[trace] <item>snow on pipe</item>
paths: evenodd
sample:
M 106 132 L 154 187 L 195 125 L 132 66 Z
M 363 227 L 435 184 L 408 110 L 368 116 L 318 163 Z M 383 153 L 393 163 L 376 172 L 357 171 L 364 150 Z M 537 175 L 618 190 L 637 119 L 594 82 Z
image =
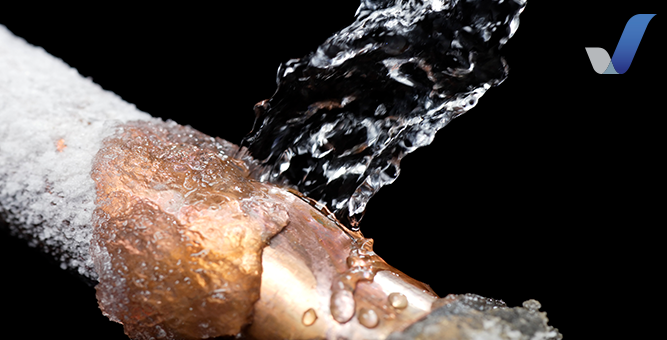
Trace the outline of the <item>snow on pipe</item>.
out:
M 13 233 L 29 240 L 30 245 L 39 247 L 58 259 L 63 269 L 70 269 L 93 281 L 98 281 L 96 288 L 100 307 L 110 319 L 124 324 L 126 333 L 134 338 L 204 338 L 238 333 L 243 325 L 248 324 L 259 295 L 262 249 L 287 223 L 287 205 L 296 199 L 293 194 L 250 180 L 245 163 L 228 156 L 237 153 L 236 147 L 225 141 L 207 136 L 191 128 L 153 118 L 96 85 L 59 60 L 15 37 L 2 27 L 0 31 L 0 127 L 0 208 Z
M 29 239 L 30 245 L 42 247 L 59 260 L 63 269 L 71 269 L 90 279 L 97 280 L 89 250 L 92 233 L 91 221 L 95 205 L 95 184 L 90 175 L 93 158 L 102 146 L 103 139 L 111 134 L 115 125 L 134 120 L 152 121 L 152 117 L 86 78 L 81 77 L 76 70 L 50 55 L 41 48 L 28 45 L 25 41 L 12 35 L 4 26 L 0 26 L 0 206 L 14 232 Z
M 524 304 L 525 308 L 506 309 L 503 303 L 468 295 L 450 296 L 440 299 L 422 285 L 387 265 L 372 252 L 372 242 L 336 224 L 284 190 L 247 180 L 246 163 L 225 157 L 237 150 L 234 145 L 204 135 L 192 129 L 156 119 L 101 88 L 43 50 L 29 45 L 0 25 L 0 211 L 14 233 L 57 258 L 62 268 L 72 270 L 93 281 L 99 281 L 98 298 L 103 312 L 113 320 L 123 323 L 127 334 L 134 338 L 198 338 L 237 333 L 247 323 L 253 322 L 245 333 L 254 338 L 360 338 L 413 338 L 437 326 L 442 334 L 448 329 L 457 329 L 463 339 L 487 332 L 512 332 L 525 323 L 523 338 L 555 339 L 561 336 L 548 325 L 536 302 Z M 213 288 L 205 297 L 187 295 L 194 290 L 144 282 L 141 277 L 171 273 L 172 269 L 182 268 L 180 256 L 159 251 L 160 246 L 190 253 L 188 258 L 204 258 L 191 267 L 192 281 L 179 284 Z M 239 242 L 242 247 L 225 250 L 241 252 L 235 263 L 228 263 L 215 252 L 222 243 L 205 244 L 219 232 L 224 240 L 237 240 L 244 231 L 238 228 L 207 228 L 206 221 L 231 215 L 239 217 L 226 225 L 254 228 L 256 232 Z M 149 242 L 136 237 L 148 229 L 154 236 L 159 234 L 150 226 L 176 225 L 157 242 Z M 167 172 L 169 167 L 181 174 L 149 187 L 141 180 Z M 242 295 L 225 285 L 248 280 L 237 291 L 258 287 L 261 272 L 261 293 Z M 194 186 L 214 182 L 226 189 L 221 196 Z M 128 324 L 128 313 L 138 306 L 145 323 Z M 178 316 L 170 317 L 160 311 L 158 294 Z M 216 209 L 199 209 L 200 200 L 217 200 Z M 167 186 L 174 177 L 182 182 L 185 192 Z M 208 319 L 207 310 L 217 315 L 233 313 L 230 318 Z M 127 218 L 127 213 L 140 210 L 142 219 Z M 177 308 L 193 309 L 198 308 L 191 318 Z M 168 292 L 173 289 L 185 298 L 176 301 Z M 129 295 L 127 286 L 148 288 Z M 236 301 L 234 305 L 216 304 L 216 299 Z M 244 188 L 228 184 L 224 179 L 231 177 Z M 130 232 L 115 232 L 128 225 L 136 227 Z M 184 240 L 193 242 L 187 246 L 169 246 Z M 323 239 L 336 251 L 320 246 Z M 298 240 L 303 250 L 290 249 Z M 156 154 L 166 161 L 153 162 Z M 358 275 L 353 280 L 340 273 Z M 316 264 L 316 271 L 302 263 Z M 223 173 L 223 178 L 204 174 Z M 260 251 L 272 236 L 271 245 Z M 210 263 L 224 263 L 220 269 Z M 249 191 L 256 200 L 247 200 Z M 225 278 L 229 272 L 240 275 Z M 257 254 L 262 254 L 259 269 Z

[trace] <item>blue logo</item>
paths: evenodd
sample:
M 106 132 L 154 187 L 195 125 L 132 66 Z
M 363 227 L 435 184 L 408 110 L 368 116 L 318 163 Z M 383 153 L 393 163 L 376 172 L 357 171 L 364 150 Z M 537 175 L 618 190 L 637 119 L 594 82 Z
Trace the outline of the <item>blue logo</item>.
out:
M 597 47 L 585 47 L 594 70 L 599 74 L 622 74 L 626 72 L 630 66 L 648 24 L 655 14 L 638 14 L 629 19 L 622 34 L 612 58 L 610 58 L 608 53 L 605 49 Z

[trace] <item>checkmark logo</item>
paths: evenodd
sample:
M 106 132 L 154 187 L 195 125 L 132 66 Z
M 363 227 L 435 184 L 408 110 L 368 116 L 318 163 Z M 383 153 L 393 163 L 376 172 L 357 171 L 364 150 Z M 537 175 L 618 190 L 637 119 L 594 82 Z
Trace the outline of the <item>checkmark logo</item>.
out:
M 612 57 L 610 58 L 608 53 L 605 49 L 597 47 L 587 47 L 585 48 L 594 69 L 598 74 L 622 74 L 626 72 L 631 64 L 648 24 L 655 14 L 638 14 L 630 18 L 627 23 Z

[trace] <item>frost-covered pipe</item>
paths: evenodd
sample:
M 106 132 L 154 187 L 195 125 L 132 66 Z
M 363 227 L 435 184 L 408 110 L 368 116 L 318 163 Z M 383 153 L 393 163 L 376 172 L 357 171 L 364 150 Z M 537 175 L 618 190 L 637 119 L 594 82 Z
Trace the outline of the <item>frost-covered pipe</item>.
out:
M 436 295 L 420 284 L 387 266 L 372 252 L 371 243 L 357 233 L 348 232 L 309 205 L 309 201 L 284 190 L 250 180 L 244 163 L 228 156 L 238 153 L 233 144 L 209 137 L 190 128 L 153 118 L 81 76 L 74 70 L 37 47 L 31 46 L 2 27 L 0 31 L 0 190 L 0 208 L 13 233 L 54 256 L 63 267 L 99 283 L 96 288 L 100 308 L 110 319 L 124 324 L 126 333 L 134 338 L 194 339 L 239 333 L 245 324 L 252 324 L 247 333 L 263 339 L 282 338 L 360 336 L 380 338 L 426 314 Z M 378 295 L 389 289 L 411 299 L 409 306 L 398 306 L 404 312 L 390 322 L 378 322 L 383 313 L 375 306 Z M 356 282 L 371 279 L 378 277 L 355 293 Z M 367 318 L 351 318 L 356 314 Z
M 38 47 L 31 46 L 22 39 L 12 35 L 4 26 L 0 26 L 0 206 L 14 233 L 28 239 L 31 245 L 41 247 L 60 261 L 62 269 L 71 269 L 90 279 L 97 279 L 89 252 L 92 229 L 91 221 L 95 203 L 95 185 L 90 175 L 93 158 L 101 147 L 103 139 L 111 134 L 115 125 L 133 120 L 150 120 L 152 117 L 81 75 L 75 70 Z
M 99 283 L 97 289 L 101 310 L 113 320 L 123 323 L 127 334 L 137 339 L 159 338 L 172 339 L 202 338 L 238 332 L 242 324 L 248 336 L 261 339 L 286 338 L 413 338 L 427 334 L 438 337 L 456 330 L 459 339 L 507 333 L 522 339 L 556 339 L 560 335 L 548 325 L 536 302 L 525 303 L 525 308 L 507 309 L 503 303 L 468 295 L 439 299 L 424 286 L 387 265 L 372 250 L 372 242 L 346 229 L 311 206 L 311 200 L 247 178 L 247 162 L 230 159 L 236 147 L 188 128 L 154 119 L 77 74 L 75 70 L 0 27 L 0 210 L 14 234 L 49 252 L 63 267 Z M 184 275 L 170 277 L 172 270 Z

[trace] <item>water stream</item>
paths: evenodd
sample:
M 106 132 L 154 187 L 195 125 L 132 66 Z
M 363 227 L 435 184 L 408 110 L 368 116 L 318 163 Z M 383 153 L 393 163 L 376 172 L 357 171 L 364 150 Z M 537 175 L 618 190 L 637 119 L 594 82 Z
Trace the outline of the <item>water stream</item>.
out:
M 260 163 L 253 174 L 261 180 L 291 187 L 327 206 L 349 228 L 356 230 L 370 198 L 382 187 L 393 182 L 400 173 L 400 163 L 403 157 L 420 147 L 430 144 L 438 130 L 455 118 L 471 109 L 488 89 L 501 83 L 507 77 L 508 67 L 500 53 L 500 49 L 516 31 L 525 0 L 362 0 L 353 23 L 330 37 L 314 51 L 301 58 L 287 61 L 279 67 L 276 80 L 277 89 L 273 96 L 255 105 L 256 119 L 253 131 L 241 142 Z

